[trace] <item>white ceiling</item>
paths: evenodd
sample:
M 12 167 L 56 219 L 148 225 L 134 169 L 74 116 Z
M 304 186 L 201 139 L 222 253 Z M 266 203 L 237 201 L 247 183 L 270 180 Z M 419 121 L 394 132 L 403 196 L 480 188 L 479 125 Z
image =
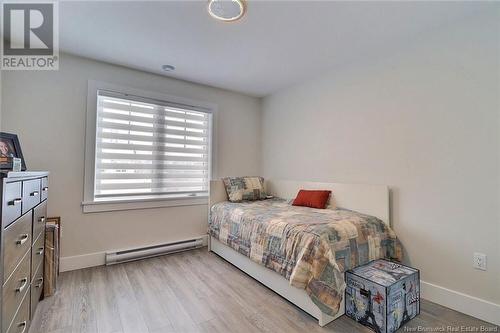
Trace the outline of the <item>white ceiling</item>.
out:
M 249 0 L 247 13 L 243 19 L 234 23 L 217 22 L 206 13 L 206 1 L 151 1 L 103 2 L 95 1 L 81 2 L 69 1 L 60 3 L 60 46 L 62 51 L 116 64 L 257 96 L 263 96 L 322 72 L 350 62 L 387 53 L 409 42 L 423 32 L 465 17 L 487 11 L 489 5 L 470 2 L 368 2 L 255 1 Z M 173 64 L 176 68 L 175 72 L 166 73 L 161 70 L 162 64 Z

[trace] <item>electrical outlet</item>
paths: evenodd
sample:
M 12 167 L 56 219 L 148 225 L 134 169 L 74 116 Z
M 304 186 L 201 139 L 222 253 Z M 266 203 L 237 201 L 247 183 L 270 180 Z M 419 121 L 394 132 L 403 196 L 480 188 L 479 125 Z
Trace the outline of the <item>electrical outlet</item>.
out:
M 487 271 L 487 258 L 486 254 L 480 253 L 474 253 L 473 258 L 473 266 L 475 269 Z

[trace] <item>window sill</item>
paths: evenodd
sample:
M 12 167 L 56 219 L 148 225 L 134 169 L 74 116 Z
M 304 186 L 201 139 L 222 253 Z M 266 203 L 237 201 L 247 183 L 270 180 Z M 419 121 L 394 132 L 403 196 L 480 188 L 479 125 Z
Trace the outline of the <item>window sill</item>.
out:
M 195 198 L 190 197 L 180 198 L 148 198 L 137 200 L 110 200 L 82 202 L 83 213 L 107 212 L 114 211 L 118 211 L 155 208 L 187 206 L 208 205 L 208 196 L 200 196 Z

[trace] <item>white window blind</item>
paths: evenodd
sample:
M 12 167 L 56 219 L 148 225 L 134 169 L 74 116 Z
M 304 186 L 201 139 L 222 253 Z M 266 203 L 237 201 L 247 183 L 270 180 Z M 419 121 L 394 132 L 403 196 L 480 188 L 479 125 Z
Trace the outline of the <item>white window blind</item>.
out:
M 94 200 L 125 199 L 140 199 L 152 197 L 193 197 L 207 195 L 210 170 L 210 140 L 211 114 L 190 106 L 153 100 L 105 91 L 98 91 L 97 104 L 97 114 Z

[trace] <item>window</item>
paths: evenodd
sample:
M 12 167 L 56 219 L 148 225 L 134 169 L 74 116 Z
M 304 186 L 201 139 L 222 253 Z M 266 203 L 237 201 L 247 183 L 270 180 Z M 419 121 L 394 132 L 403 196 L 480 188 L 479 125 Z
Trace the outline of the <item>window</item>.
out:
M 116 92 L 108 90 L 98 89 L 96 93 L 95 137 L 92 196 L 83 202 L 85 212 L 108 210 L 131 209 L 127 207 L 117 208 L 113 204 L 154 201 L 157 203 L 146 207 L 159 207 L 158 202 L 172 200 L 194 199 L 207 198 L 211 168 L 211 131 L 212 113 L 209 109 L 185 104 Z M 104 206 L 94 207 L 103 204 L 111 205 L 113 209 L 103 209 Z M 146 208 L 136 205 L 131 208 Z M 187 201 L 181 204 L 191 204 Z M 94 206 L 86 209 L 85 206 Z M 178 204 L 165 204 L 169 206 Z

